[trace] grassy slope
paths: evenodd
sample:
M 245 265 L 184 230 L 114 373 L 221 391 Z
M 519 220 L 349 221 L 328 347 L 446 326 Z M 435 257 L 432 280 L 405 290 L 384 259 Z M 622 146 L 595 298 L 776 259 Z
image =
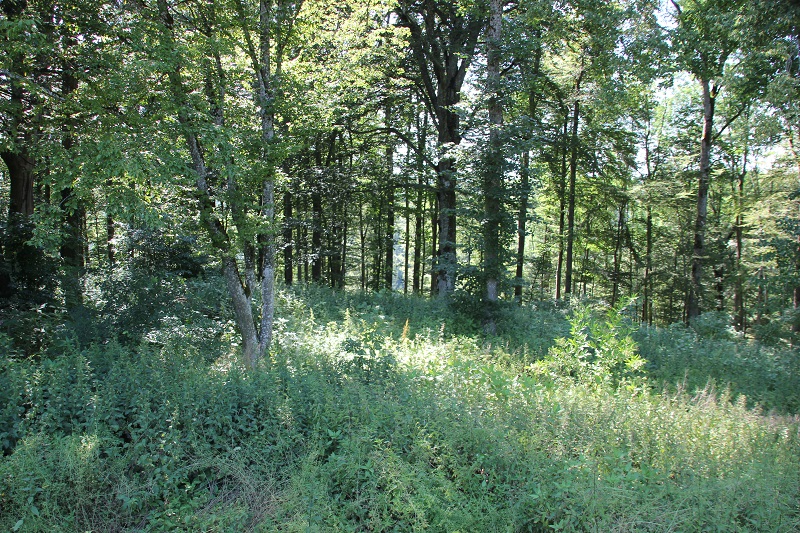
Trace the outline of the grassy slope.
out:
M 645 375 L 616 388 L 613 383 L 537 375 L 534 361 L 553 357 L 554 339 L 571 334 L 564 309 L 503 309 L 502 338 L 481 339 L 475 320 L 428 301 L 390 296 L 336 295 L 320 289 L 282 292 L 273 360 L 253 376 L 241 373 L 231 355 L 213 353 L 220 343 L 207 341 L 192 314 L 171 313 L 134 348 L 111 343 L 83 347 L 67 339 L 50 345 L 48 358 L 5 362 L 0 381 L 0 434 L 8 453 L 0 466 L 0 530 L 41 531 L 65 530 L 354 531 L 796 531 L 800 526 L 800 439 L 798 417 L 798 353 L 706 336 L 682 328 L 638 331 L 633 334 L 646 360 Z M 563 354 L 549 370 L 565 367 Z M 623 328 L 608 335 L 627 336 Z

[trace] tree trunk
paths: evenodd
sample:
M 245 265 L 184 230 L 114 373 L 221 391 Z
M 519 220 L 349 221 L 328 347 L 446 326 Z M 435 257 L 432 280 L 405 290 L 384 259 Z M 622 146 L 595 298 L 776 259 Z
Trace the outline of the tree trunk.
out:
M 527 151 L 523 153 L 522 159 L 521 176 L 522 180 L 517 221 L 517 232 L 518 240 L 516 262 L 515 282 L 514 293 L 516 302 L 522 304 L 523 288 L 524 260 L 528 203 L 530 183 L 529 175 L 530 171 L 530 153 Z
M 348 231 L 348 207 L 349 202 L 345 201 L 342 206 L 342 218 L 343 222 L 342 233 L 340 241 L 340 250 L 339 254 L 340 264 L 335 287 L 338 289 L 344 289 L 346 282 L 347 249 Z
M 360 249 L 360 277 L 361 289 L 362 291 L 366 290 L 367 282 L 366 246 L 366 229 L 363 214 L 363 204 L 359 204 L 359 227 Z
M 115 233 L 115 223 L 112 215 L 108 214 L 106 216 L 106 232 L 107 230 L 106 238 L 107 258 L 109 265 L 113 267 L 115 264 L 115 247 L 114 243 Z
M 490 128 L 487 159 L 483 182 L 484 204 L 484 274 L 486 278 L 486 299 L 489 303 L 498 301 L 498 289 L 502 268 L 500 237 L 504 191 L 504 159 L 502 141 L 503 110 L 500 87 L 500 40 L 502 36 L 502 7 L 501 0 L 490 0 L 490 15 L 487 36 L 487 86 L 491 94 L 488 104 L 489 124 Z M 487 307 L 489 315 L 485 317 L 485 328 L 490 335 L 496 333 L 495 318 L 492 314 L 492 306 Z
M 742 263 L 743 245 L 743 219 L 744 181 L 746 172 L 747 156 L 747 148 L 745 148 L 744 164 L 737 178 L 737 197 L 736 201 L 737 209 L 734 231 L 735 235 L 735 257 L 736 261 L 735 272 L 734 299 L 734 326 L 737 331 L 745 331 L 746 325 L 746 319 L 744 297 L 744 275 Z
M 647 207 L 646 224 L 646 247 L 645 270 L 643 284 L 643 295 L 642 318 L 643 323 L 652 324 L 651 282 L 652 264 L 652 210 L 649 203 Z
M 394 260 L 394 248 L 395 242 L 394 238 L 395 222 L 395 190 L 394 183 L 390 181 L 387 186 L 387 198 L 386 225 L 384 241 L 385 248 L 384 273 L 384 288 L 389 291 L 393 290 Z
M 800 286 L 795 286 L 793 292 L 793 299 L 794 319 L 791 328 L 794 333 L 800 332 L 800 310 Z M 795 263 L 795 274 L 800 273 L 800 258 Z M 800 257 L 800 235 L 798 235 L 797 240 L 798 247 L 796 252 L 798 257 Z
M 11 71 L 18 76 L 8 76 L 9 94 L 9 107 L 11 111 L 5 134 L 9 137 L 10 146 L 0 152 L 0 156 L 7 166 L 10 185 L 9 218 L 27 219 L 34 211 L 34 176 L 35 162 L 29 150 L 31 140 L 30 125 L 26 120 L 30 110 L 27 104 L 24 86 L 21 82 L 29 73 L 25 63 L 25 56 L 23 52 L 9 53 L 11 64 Z M 16 1 L 4 1 L 0 6 L 5 16 L 12 24 L 26 17 L 24 13 L 28 2 Z
M 408 294 L 409 276 L 410 240 L 410 207 L 408 182 L 406 182 L 406 186 L 404 192 L 404 205 L 405 227 L 404 250 L 403 292 L 406 296 Z
M 241 336 L 243 357 L 248 368 L 252 368 L 260 356 L 259 344 L 252 312 L 251 300 L 247 295 L 241 282 L 241 278 L 235 258 L 226 255 L 222 261 L 223 273 L 228 291 L 233 307 L 235 320 Z
M 15 152 L 3 151 L 0 155 L 7 166 L 10 185 L 10 192 L 9 215 L 13 216 L 20 215 L 27 219 L 34 211 L 34 174 L 35 164 L 33 159 L 23 150 Z
M 562 296 L 562 275 L 563 271 L 566 224 L 567 174 L 567 153 L 568 137 L 569 115 L 565 114 L 562 133 L 561 154 L 561 167 L 560 178 L 558 186 L 559 200 L 559 249 L 557 261 L 556 278 L 556 291 L 555 296 L 556 300 L 560 300 Z
M 292 196 L 291 192 L 287 190 L 284 194 L 283 203 L 284 229 L 283 233 L 284 241 L 284 247 L 283 251 L 284 259 L 284 284 L 290 287 L 293 283 L 293 244 L 292 219 L 293 215 L 292 210 Z
M 619 297 L 619 285 L 621 277 L 622 245 L 622 237 L 624 222 L 624 218 L 626 202 L 624 201 L 619 208 L 619 212 L 616 235 L 616 239 L 613 260 L 612 283 L 612 290 L 611 307 L 615 306 Z
M 710 172 L 710 153 L 713 136 L 713 125 L 715 102 L 718 91 L 716 86 L 711 87 L 708 79 L 701 80 L 703 96 L 704 122 L 701 142 L 700 163 L 700 169 L 698 183 L 697 206 L 694 230 L 694 239 L 690 285 L 689 296 L 687 306 L 687 320 L 690 321 L 700 315 L 701 311 L 703 264 L 705 257 L 705 230 L 707 215 Z
M 423 111 L 422 125 L 417 121 L 418 136 L 417 157 L 416 167 L 417 173 L 417 190 L 415 210 L 414 253 L 414 269 L 412 289 L 414 294 L 421 294 L 424 277 L 424 271 L 422 266 L 422 262 L 424 243 L 424 235 L 425 199 L 427 195 L 423 195 L 423 190 L 427 180 L 425 178 L 425 164 L 423 156 L 427 142 L 428 118 L 428 113 Z
M 431 206 L 431 231 L 432 235 L 431 242 L 431 255 L 436 254 L 432 259 L 431 280 L 431 295 L 434 296 L 438 294 L 439 287 L 438 282 L 438 257 L 440 252 L 439 247 L 439 236 L 438 213 L 440 212 L 439 205 L 439 197 L 437 192 L 434 196 Z
M 418 182 L 420 186 L 417 192 L 415 211 L 416 209 L 415 219 L 414 241 L 413 264 L 413 273 L 412 292 L 415 294 L 421 294 L 422 281 L 424 278 L 424 273 L 422 267 L 422 251 L 424 239 L 423 230 L 423 224 L 425 211 L 424 208 L 424 197 L 421 185 L 422 183 L 422 178 L 421 175 Z
M 567 235 L 565 285 L 564 290 L 565 295 L 570 295 L 572 291 L 572 274 L 573 252 L 575 232 L 575 195 L 577 171 L 578 148 L 578 132 L 580 109 L 579 96 L 580 86 L 583 74 L 583 70 L 581 70 L 575 84 L 575 98 L 573 110 L 570 148 L 571 152 L 570 159 L 569 184 L 569 190 L 567 200 Z
M 296 239 L 297 276 L 298 281 L 305 283 L 308 283 L 307 268 L 308 263 L 307 254 L 307 233 L 306 224 L 304 223 L 297 226 L 296 230 L 297 240 Z M 303 211 L 304 216 L 307 216 L 307 202 L 303 202 Z
M 244 361 L 248 368 L 253 368 L 266 348 L 263 337 L 265 317 L 262 313 L 262 331 L 260 337 L 256 329 L 251 303 L 250 295 L 243 284 L 227 231 L 214 210 L 214 203 L 207 180 L 209 173 L 198 135 L 199 126 L 194 122 L 188 100 L 188 91 L 184 84 L 180 63 L 175 58 L 166 73 L 170 85 L 171 95 L 178 110 L 177 116 L 190 157 L 190 166 L 196 177 L 196 185 L 199 195 L 199 208 L 201 224 L 207 229 L 213 245 L 220 253 L 223 273 L 234 310 L 235 320 L 241 335 Z M 174 21 L 167 4 L 167 0 L 157 0 L 157 6 L 163 29 L 161 37 L 164 48 L 173 52 L 177 52 L 174 36 Z M 269 283 L 262 284 L 262 298 L 266 299 L 270 298 Z M 235 217 L 239 219 L 241 206 L 234 205 L 231 210 Z M 263 277 L 272 280 L 273 276 L 265 267 Z M 230 193 L 234 192 L 231 188 L 235 184 L 230 178 L 227 185 Z M 265 189 L 262 201 L 269 200 L 269 191 Z M 220 122 L 221 115 L 213 121 Z M 225 102 L 221 100 L 218 103 L 221 107 Z
M 322 202 L 321 195 L 316 189 L 319 185 L 315 183 L 315 189 L 312 193 L 312 250 L 311 277 L 313 282 L 317 283 L 321 282 L 322 276 Z
M 436 292 L 440 298 L 445 298 L 454 291 L 457 265 L 456 254 L 456 200 L 454 159 L 449 158 L 442 158 L 437 165 L 438 242 L 438 249 L 437 253 L 438 263 L 436 271 Z
M 466 16 L 460 6 L 446 2 L 427 2 L 420 4 L 406 0 L 400 0 L 395 10 L 399 25 L 408 28 L 413 60 L 417 67 L 427 110 L 434 116 L 438 135 L 438 148 L 444 152 L 437 164 L 438 241 L 437 264 L 433 282 L 440 298 L 447 298 L 454 289 L 457 272 L 456 239 L 456 171 L 454 158 L 446 152 L 452 146 L 457 146 L 461 141 L 459 117 L 456 108 L 460 101 L 463 83 L 469 66 L 475 53 L 478 39 L 485 25 L 485 18 L 476 13 Z

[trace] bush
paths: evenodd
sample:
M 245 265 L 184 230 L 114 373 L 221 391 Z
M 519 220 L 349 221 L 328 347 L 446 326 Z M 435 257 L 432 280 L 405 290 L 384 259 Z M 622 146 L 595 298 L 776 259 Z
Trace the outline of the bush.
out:
M 567 323 L 562 314 L 539 309 L 508 308 L 503 316 L 516 339 L 445 334 L 453 315 L 442 315 L 436 302 L 417 307 L 416 300 L 387 296 L 345 295 L 340 309 L 334 293 L 319 289 L 296 289 L 278 294 L 280 325 L 269 363 L 245 373 L 232 352 L 210 360 L 194 342 L 189 329 L 163 318 L 140 345 L 112 341 L 84 345 L 65 335 L 36 358 L 8 358 L 0 374 L 0 431 L 8 441 L 0 468 L 0 530 L 293 531 L 551 531 L 791 531 L 800 527 L 800 430 L 796 417 L 765 414 L 724 392 L 646 389 L 644 383 L 657 384 L 686 361 L 692 380 L 714 367 L 732 347 L 748 362 L 737 371 L 755 369 L 760 357 L 774 357 L 764 368 L 786 368 L 787 354 L 733 340 L 711 339 L 686 328 L 634 330 L 621 308 L 605 313 L 578 307 L 570 318 L 571 334 L 554 343 L 538 366 L 548 371 L 546 380 L 534 375 L 520 344 L 538 339 L 540 348 Z M 636 345 L 649 358 L 647 382 L 635 368 Z
M 594 387 L 618 386 L 622 385 L 639 388 L 644 384 L 644 375 L 643 371 L 646 361 L 639 356 L 637 344 L 631 337 L 636 328 L 625 316 L 625 304 L 598 315 L 587 306 L 575 308 L 569 320 L 571 327 L 570 336 L 558 338 L 550 349 L 547 356 L 533 365 L 535 374 L 556 383 L 566 379 Z

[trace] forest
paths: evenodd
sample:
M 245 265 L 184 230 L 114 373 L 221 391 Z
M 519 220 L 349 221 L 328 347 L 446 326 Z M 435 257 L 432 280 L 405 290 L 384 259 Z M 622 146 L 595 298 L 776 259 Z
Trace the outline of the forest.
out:
M 800 6 L 792 0 L 152 0 L 1 0 L 0 16 L 0 531 L 799 531 L 800 527 L 800 83 Z

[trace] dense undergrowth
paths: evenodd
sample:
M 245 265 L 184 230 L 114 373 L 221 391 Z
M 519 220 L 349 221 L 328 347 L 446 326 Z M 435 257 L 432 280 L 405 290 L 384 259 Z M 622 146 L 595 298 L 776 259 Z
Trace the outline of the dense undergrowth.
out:
M 389 294 L 334 293 L 321 288 L 287 289 L 279 294 L 275 344 L 269 361 L 254 373 L 243 372 L 235 355 L 235 335 L 212 282 L 165 287 L 157 310 L 147 298 L 125 304 L 124 313 L 99 305 L 65 321 L 63 315 L 41 316 L 40 323 L 49 329 L 32 350 L 6 335 L 0 380 L 0 433 L 4 454 L 0 468 L 0 530 L 33 531 L 587 531 L 795 531 L 800 529 L 800 360 L 790 346 L 765 346 L 710 327 L 639 328 L 627 322 L 624 309 L 602 312 L 589 306 L 567 308 L 549 304 L 499 309 L 499 337 L 485 338 L 466 301 L 448 308 L 438 302 Z

